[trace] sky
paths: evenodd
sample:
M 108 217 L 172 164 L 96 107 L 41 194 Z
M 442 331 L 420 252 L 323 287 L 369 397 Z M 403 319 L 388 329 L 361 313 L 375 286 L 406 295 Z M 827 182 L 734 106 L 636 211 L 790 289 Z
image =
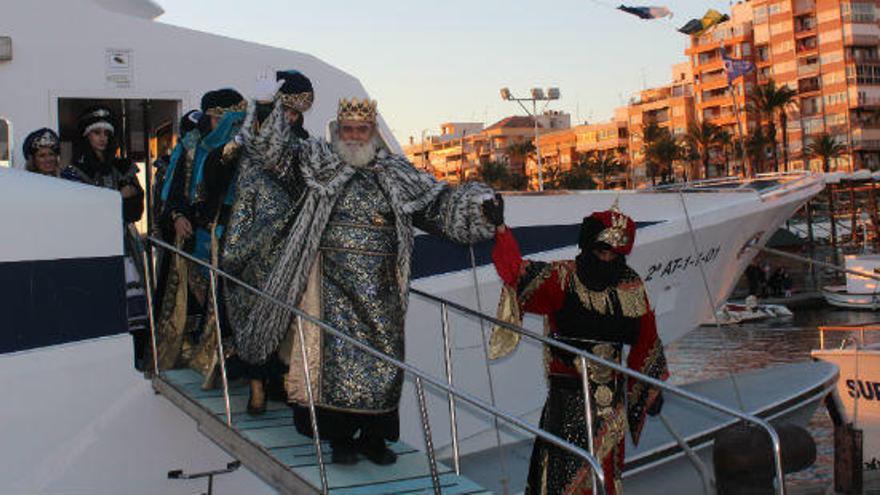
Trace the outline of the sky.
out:
M 526 95 L 531 87 L 559 87 L 562 97 L 548 108 L 570 112 L 573 124 L 610 120 L 614 110 L 643 88 L 669 83 L 672 64 L 686 61 L 687 37 L 674 31 L 692 17 L 701 17 L 708 7 L 729 14 L 728 0 L 679 0 L 664 2 L 653 0 L 647 5 L 665 5 L 674 12 L 674 19 L 645 21 L 614 9 L 613 0 L 552 0 L 526 2 L 517 0 L 375 0 L 371 1 L 333 0 L 306 2 L 289 0 L 157 0 L 166 12 L 158 21 L 308 53 L 359 77 L 401 144 L 407 144 L 412 135 L 417 142 L 423 134 L 438 134 L 441 122 L 484 122 L 487 126 L 506 116 L 524 114 L 515 103 L 500 100 L 499 89 L 508 86 L 515 95 Z

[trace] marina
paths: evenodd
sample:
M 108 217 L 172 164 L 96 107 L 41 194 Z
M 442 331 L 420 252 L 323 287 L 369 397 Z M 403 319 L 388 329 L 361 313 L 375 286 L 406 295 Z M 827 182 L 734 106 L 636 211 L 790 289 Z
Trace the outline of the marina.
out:
M 640 91 L 607 122 L 574 122 L 565 111 L 547 110 L 567 89 L 500 90 L 504 104 L 516 103 L 528 114 L 489 122 L 442 123 L 441 135 L 403 140 L 397 115 L 339 61 L 163 22 L 164 9 L 154 0 L 69 0 L 47 14 L 39 5 L 21 2 L 3 11 L 10 28 L 0 33 L 0 93 L 18 95 L 0 102 L 0 384 L 8 401 L 0 411 L 0 494 L 174 495 L 207 494 L 531 494 L 647 495 L 657 493 L 814 495 L 880 491 L 880 254 L 880 175 L 873 117 L 880 95 L 863 76 L 827 79 L 857 96 L 811 95 L 821 80 L 774 83 L 756 40 L 768 18 L 766 0 L 739 1 L 727 15 L 711 10 L 677 30 L 689 37 L 688 62 L 674 65 L 671 85 Z M 855 17 L 838 2 L 828 11 L 845 23 L 864 24 L 861 49 L 842 36 L 846 63 L 877 59 L 880 3 Z M 816 48 L 815 3 L 784 0 L 797 12 L 797 54 Z M 673 15 L 666 7 L 611 7 L 644 20 Z M 843 115 L 818 121 L 816 102 L 846 106 Z M 779 107 L 757 109 L 777 89 L 791 100 Z

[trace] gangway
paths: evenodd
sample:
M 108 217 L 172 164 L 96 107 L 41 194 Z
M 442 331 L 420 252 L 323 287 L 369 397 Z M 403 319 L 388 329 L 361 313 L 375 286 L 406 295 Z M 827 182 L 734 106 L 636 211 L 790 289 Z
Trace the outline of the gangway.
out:
M 259 417 L 247 416 L 247 385 L 228 382 L 219 324 L 215 324 L 222 383 L 221 390 L 202 390 L 202 376 L 190 369 L 159 370 L 158 364 L 151 278 L 152 268 L 148 250 L 141 248 L 145 279 L 153 364 L 152 384 L 155 390 L 194 419 L 203 433 L 266 483 L 283 493 L 318 493 L 340 495 L 363 495 L 397 493 L 472 494 L 491 493 L 465 477 L 436 460 L 433 446 L 423 382 L 433 386 L 458 399 L 580 457 L 593 467 L 600 494 L 604 494 L 604 475 L 597 460 L 590 453 L 520 419 L 509 415 L 473 395 L 460 391 L 437 378 L 430 376 L 413 366 L 390 357 L 289 305 L 156 238 L 147 237 L 148 244 L 171 252 L 207 269 L 209 273 L 212 303 L 216 312 L 217 279 L 218 275 L 284 307 L 295 315 L 298 332 L 302 335 L 304 320 L 317 325 L 320 329 L 377 358 L 398 366 L 414 379 L 425 442 L 425 450 L 421 451 L 400 441 L 389 446 L 398 454 L 397 462 L 389 466 L 378 466 L 368 461 L 361 461 L 353 465 L 337 466 L 327 461 L 329 445 L 318 437 L 308 369 L 305 379 L 314 435 L 311 439 L 296 432 L 290 409 L 283 403 L 267 400 L 267 412 Z M 301 345 L 304 363 L 308 362 L 305 346 Z
M 366 461 L 352 466 L 335 466 L 324 459 L 330 447 L 318 437 L 308 368 L 304 368 L 313 434 L 311 438 L 298 434 L 293 426 L 292 415 L 285 404 L 269 401 L 266 414 L 254 419 L 246 415 L 247 387 L 227 381 L 219 323 L 215 320 L 222 385 L 222 390 L 202 390 L 200 374 L 190 370 L 159 370 L 156 355 L 156 335 L 151 290 L 146 290 L 154 370 L 153 383 L 156 390 L 196 420 L 201 431 L 268 484 L 285 493 L 327 493 L 353 495 L 383 493 L 477 494 L 490 492 L 461 475 L 454 411 L 457 400 L 580 457 L 592 467 L 594 487 L 599 494 L 604 495 L 604 474 L 593 453 L 592 428 L 588 428 L 589 452 L 453 386 L 448 369 L 446 380 L 434 377 L 415 367 L 384 354 L 288 304 L 154 237 L 147 237 L 149 245 L 171 252 L 207 269 L 210 280 L 210 295 L 216 313 L 217 276 L 236 284 L 290 311 L 295 317 L 303 363 L 309 362 L 302 336 L 306 322 L 368 354 L 402 369 L 414 380 L 425 446 L 424 452 L 400 442 L 390 446 L 398 455 L 398 462 L 391 466 L 377 466 Z M 413 289 L 413 294 L 437 303 L 443 315 L 443 333 L 448 334 L 447 311 L 452 310 L 510 330 L 524 337 L 574 354 L 580 362 L 581 380 L 586 385 L 591 362 L 657 387 L 678 398 L 727 416 L 750 423 L 766 431 L 772 444 L 776 492 L 786 494 L 780 439 L 774 427 L 765 419 L 645 375 L 553 339 L 493 318 L 456 303 Z M 446 393 L 450 404 L 454 470 L 436 461 L 424 389 L 425 383 Z M 663 421 L 702 478 L 705 493 L 711 493 L 713 482 L 711 472 L 684 440 Z M 141 249 L 146 285 L 152 288 L 150 250 Z M 585 422 L 592 424 L 591 394 L 584 392 Z

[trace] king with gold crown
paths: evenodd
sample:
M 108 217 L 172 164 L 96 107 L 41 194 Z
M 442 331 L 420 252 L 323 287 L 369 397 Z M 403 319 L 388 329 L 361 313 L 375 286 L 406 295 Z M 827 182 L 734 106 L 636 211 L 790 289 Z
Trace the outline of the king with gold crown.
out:
M 336 120 L 329 124 L 329 140 L 296 137 L 283 126 L 266 124 L 245 151 L 252 170 L 240 184 L 221 260 L 223 268 L 246 282 L 322 320 L 351 337 L 399 360 L 404 360 L 404 329 L 414 228 L 463 244 L 491 239 L 495 228 L 485 217 L 481 206 L 493 190 L 474 181 L 453 187 L 414 167 L 405 157 L 391 153 L 379 135 L 376 101 L 353 98 L 340 100 Z M 398 406 L 404 377 L 402 371 L 306 323 L 301 344 L 293 316 L 284 309 L 239 287 L 226 288 L 226 305 L 238 355 L 249 363 L 262 363 L 275 353 L 288 365 L 286 389 L 298 431 L 312 435 L 304 367 L 308 369 L 316 409 L 320 438 L 330 440 L 334 464 L 355 463 L 360 454 L 379 464 L 395 463 L 396 457 L 385 442 L 399 438 Z M 300 344 L 308 350 L 304 364 Z

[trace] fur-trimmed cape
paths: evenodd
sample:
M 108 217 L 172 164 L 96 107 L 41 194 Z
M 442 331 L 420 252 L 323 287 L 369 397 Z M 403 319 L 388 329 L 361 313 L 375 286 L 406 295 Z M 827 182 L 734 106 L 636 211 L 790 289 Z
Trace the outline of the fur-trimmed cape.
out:
M 319 139 L 298 140 L 269 117 L 266 124 L 276 130 L 273 137 L 262 136 L 252 141 L 245 151 L 249 154 L 245 180 L 240 181 L 238 194 L 229 224 L 222 259 L 224 269 L 288 304 L 297 305 L 305 290 L 311 268 L 316 259 L 322 235 L 337 200 L 355 171 L 353 167 L 341 161 L 327 142 Z M 373 165 L 383 191 L 391 203 L 398 241 L 396 272 L 402 302 L 407 303 L 414 222 L 417 227 L 460 243 L 478 242 L 492 237 L 494 228 L 482 215 L 481 201 L 493 191 L 481 183 L 468 183 L 455 188 L 414 167 L 404 157 L 380 151 Z M 227 312 L 235 335 L 237 352 L 245 361 L 263 363 L 284 338 L 292 320 L 292 313 L 267 299 L 256 297 L 242 288 L 229 284 L 226 293 Z M 278 133 L 288 134 L 280 140 Z

